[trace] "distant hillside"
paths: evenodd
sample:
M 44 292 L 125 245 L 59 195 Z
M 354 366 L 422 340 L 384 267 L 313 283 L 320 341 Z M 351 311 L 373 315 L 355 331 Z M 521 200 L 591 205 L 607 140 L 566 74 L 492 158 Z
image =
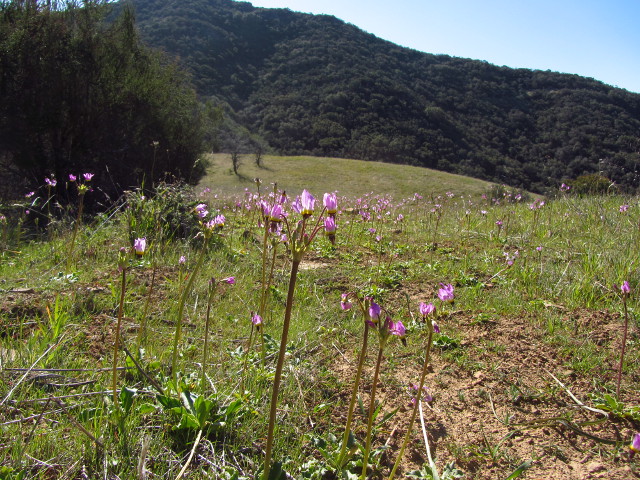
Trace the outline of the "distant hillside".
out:
M 254 8 L 250 3 L 227 0 L 132 0 L 143 39 L 177 57 L 190 71 L 200 96 L 228 106 L 236 122 L 263 139 L 279 154 L 303 154 L 354 158 L 424 166 L 539 191 L 581 174 L 599 172 L 632 190 L 640 186 L 640 95 L 575 75 L 499 67 L 484 62 L 424 53 L 396 46 L 330 16 L 295 13 L 289 10 Z

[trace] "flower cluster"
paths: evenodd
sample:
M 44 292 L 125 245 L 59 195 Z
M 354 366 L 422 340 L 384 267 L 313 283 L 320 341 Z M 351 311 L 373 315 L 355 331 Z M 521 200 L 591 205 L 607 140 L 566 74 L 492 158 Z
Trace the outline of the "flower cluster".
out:
M 545 204 L 545 201 L 541 199 L 535 199 L 533 203 L 529 205 L 529 208 L 532 210 L 538 210 L 542 208 Z
M 437 293 L 438 298 L 443 302 L 449 303 L 453 303 L 454 299 L 454 288 L 452 284 L 446 284 L 440 283 L 440 287 Z
M 508 252 L 503 252 L 504 257 L 505 255 L 505 260 L 507 264 L 507 266 L 511 267 L 515 262 L 515 261 L 519 256 L 519 252 L 517 249 L 516 251 L 512 253 Z
M 435 307 L 433 303 L 426 304 L 422 301 L 419 306 L 419 311 L 423 318 L 423 321 L 426 322 L 427 318 L 432 315 L 435 315 Z M 433 331 L 436 333 L 440 333 L 439 327 L 435 320 L 431 320 Z
M 410 382 L 409 387 L 409 391 L 411 395 L 411 400 L 410 404 L 415 406 L 416 400 L 416 394 L 420 389 L 419 385 Z M 433 401 L 433 396 L 429 392 L 426 386 L 423 385 L 421 394 L 420 399 L 426 402 L 430 402 Z
M 226 218 L 223 214 L 219 214 L 207 221 L 205 220 L 209 214 L 208 206 L 204 203 L 200 203 L 193 208 L 197 216 L 200 220 L 200 222 L 202 229 L 202 233 L 206 239 L 210 238 L 212 234 L 216 231 L 221 230 L 224 226 L 226 222 Z
M 348 299 L 353 296 L 358 302 L 364 314 L 364 322 L 371 328 L 376 329 L 382 345 L 384 345 L 390 336 L 397 336 L 406 346 L 406 328 L 400 320 L 394 322 L 389 315 L 384 314 L 384 319 L 382 322 L 383 312 L 383 308 L 370 297 L 366 297 L 362 302 L 355 293 L 342 293 L 340 305 L 342 310 L 347 310 L 351 309 L 353 304 Z
M 275 216 L 272 208 L 269 220 L 273 223 L 283 219 L 287 226 L 287 235 L 286 240 L 288 243 L 290 251 L 294 261 L 300 261 L 305 253 L 308 249 L 320 228 L 324 228 L 325 233 L 332 244 L 335 243 L 335 236 L 337 228 L 335 218 L 337 211 L 337 199 L 335 194 L 326 193 L 323 198 L 323 211 L 315 227 L 309 232 L 307 232 L 307 221 L 313 214 L 315 210 L 315 199 L 312 194 L 305 189 L 291 204 L 291 207 L 294 211 L 302 216 L 302 220 L 298 222 L 294 228 L 287 222 L 287 215 L 283 213 L 281 204 L 277 204 L 273 207 L 275 209 Z M 326 212 L 326 217 L 321 216 Z

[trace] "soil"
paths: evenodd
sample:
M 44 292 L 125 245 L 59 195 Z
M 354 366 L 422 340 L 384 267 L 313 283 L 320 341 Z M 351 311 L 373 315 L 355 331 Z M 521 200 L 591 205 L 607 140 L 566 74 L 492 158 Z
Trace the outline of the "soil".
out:
M 536 327 L 536 318 L 520 317 L 502 318 L 479 322 L 463 311 L 456 311 L 439 324 L 444 334 L 460 332 L 464 339 L 455 351 L 438 348 L 432 349 L 426 385 L 433 398 L 431 402 L 422 402 L 424 423 L 432 455 L 440 472 L 450 462 L 465 473 L 465 478 L 486 480 L 507 479 L 524 461 L 529 462 L 529 468 L 518 478 L 584 480 L 593 479 L 627 480 L 640 477 L 640 457 L 631 458 L 629 445 L 634 433 L 640 432 L 640 422 L 592 409 L 594 404 L 591 394 L 598 390 L 594 385 L 597 380 L 571 370 L 558 347 L 545 342 L 545 328 Z M 404 437 L 413 408 L 408 385 L 419 382 L 421 366 L 410 359 L 390 365 L 390 360 L 383 363 L 383 371 L 390 370 L 379 382 L 376 397 L 388 412 L 400 405 L 398 413 L 391 419 L 387 429 L 376 438 L 376 444 L 387 444 L 386 463 L 391 468 Z M 575 323 L 575 341 L 593 341 L 599 348 L 617 349 L 621 341 L 621 318 L 606 311 L 582 310 L 568 313 L 565 320 Z M 412 437 L 395 478 L 400 478 L 428 462 L 420 421 L 416 419 Z M 624 377 L 621 396 L 627 405 L 637 405 L 639 376 L 636 370 Z M 348 354 L 336 360 L 334 371 L 347 385 L 355 370 L 355 359 L 347 362 Z M 360 389 L 364 404 L 368 407 L 369 393 L 374 370 L 369 367 Z M 606 365 L 600 373 L 601 380 L 615 383 L 617 365 Z M 376 356 L 371 352 L 366 362 L 373 363 Z M 349 392 L 339 394 L 346 404 Z M 464 360 L 456 362 L 455 355 L 464 355 Z M 345 423 L 343 418 L 335 418 L 335 424 Z M 384 469 L 382 479 L 390 470 Z

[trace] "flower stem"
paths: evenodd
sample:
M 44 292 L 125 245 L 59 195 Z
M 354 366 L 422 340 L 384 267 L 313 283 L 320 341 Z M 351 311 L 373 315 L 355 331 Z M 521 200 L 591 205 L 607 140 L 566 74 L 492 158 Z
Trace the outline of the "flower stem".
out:
M 379 348 L 375 371 L 374 374 L 369 408 L 368 413 L 368 419 L 365 450 L 363 460 L 363 466 L 360 479 L 365 480 L 368 466 L 368 461 L 371 449 L 371 436 L 373 420 L 373 416 L 375 409 L 375 399 L 381 363 L 383 356 L 384 344 L 381 344 Z
M 245 377 L 247 368 L 248 358 L 249 353 L 253 344 L 253 340 L 254 326 L 252 322 L 251 326 L 251 330 L 249 339 L 246 351 L 244 355 L 243 367 L 241 375 L 241 387 L 240 389 L 241 395 L 244 395 L 245 389 Z
M 420 380 L 420 383 L 416 395 L 415 403 L 405 437 L 395 462 L 388 480 L 392 480 L 396 470 L 403 456 L 406 447 L 411 437 L 412 430 L 419 408 L 421 396 L 424 386 L 430 358 L 430 352 L 432 343 L 433 331 L 433 326 L 430 327 L 427 342 L 426 353 Z
M 119 305 L 116 332 L 114 343 L 113 357 L 112 374 L 112 381 L 113 401 L 116 408 L 119 408 L 119 404 L 117 390 L 117 363 L 118 349 L 120 341 L 120 331 L 123 314 L 123 310 L 125 294 L 126 278 L 126 268 L 122 268 L 120 304 Z
M 277 248 L 277 244 L 273 246 L 273 250 L 269 273 L 267 280 L 265 285 L 263 278 L 263 283 L 262 287 L 263 289 L 262 296 L 259 309 L 259 313 L 260 317 L 264 320 L 265 319 L 268 294 L 272 282 L 276 258 Z M 266 363 L 266 356 L 264 336 L 264 328 L 260 328 L 259 332 L 261 336 L 261 357 L 263 368 Z
M 192 287 L 196 276 L 204 261 L 206 252 L 207 242 L 205 239 L 201 254 L 193 270 L 189 276 L 187 284 L 183 290 L 180 298 L 176 320 L 176 328 L 174 336 L 172 356 L 172 378 L 174 383 L 174 387 L 178 389 L 177 376 L 177 363 L 178 345 L 181 334 L 182 320 L 186 298 Z
M 79 197 L 79 202 L 78 213 L 77 218 L 75 223 L 69 248 L 69 252 L 67 258 L 66 270 L 69 274 L 71 264 L 73 260 L 74 248 L 75 243 L 78 231 L 82 218 L 84 194 L 80 194 Z
M 208 301 L 207 305 L 205 326 L 204 341 L 203 354 L 202 367 L 201 390 L 202 395 L 204 395 L 205 388 L 206 382 L 206 364 L 208 356 L 208 338 L 210 322 L 210 316 L 211 306 L 215 290 L 215 283 L 210 286 Z
M 356 374 L 352 390 L 347 419 L 345 426 L 345 431 L 343 437 L 341 449 L 336 463 L 337 471 L 341 470 L 346 462 L 346 452 L 349 438 L 351 431 L 351 425 L 357 397 L 357 394 L 367 348 L 369 328 L 369 324 L 365 322 L 364 334 L 362 348 L 359 356 Z
M 625 319 L 623 335 L 622 345 L 621 349 L 619 367 L 618 365 L 617 379 L 616 398 L 620 401 L 620 390 L 622 371 L 625 353 L 627 336 L 628 332 L 628 321 L 627 298 L 627 294 L 623 294 L 623 299 L 624 315 Z
M 277 405 L 279 389 L 286 350 L 287 341 L 296 281 L 298 269 L 300 263 L 300 259 L 294 259 L 292 262 L 283 327 L 278 358 L 276 368 L 271 398 L 269 422 L 263 474 L 262 479 L 268 480 L 270 472 L 275 422 L 276 421 Z
M 137 349 L 139 350 L 142 345 L 143 340 L 146 344 L 147 315 L 149 308 L 151 297 L 154 289 L 157 269 L 157 265 L 154 258 L 153 262 L 153 266 L 151 283 L 148 291 L 144 309 L 140 324 L 137 341 Z

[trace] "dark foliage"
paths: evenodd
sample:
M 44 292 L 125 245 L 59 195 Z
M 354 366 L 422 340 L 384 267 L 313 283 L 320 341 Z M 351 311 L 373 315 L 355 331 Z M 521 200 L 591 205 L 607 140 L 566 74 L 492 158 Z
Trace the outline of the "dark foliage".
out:
M 570 188 L 569 193 L 572 195 L 578 195 L 582 196 L 587 195 L 602 195 L 618 193 L 616 186 L 609 178 L 599 174 L 586 174 L 578 177 L 569 184 Z
M 266 140 L 271 147 L 282 154 L 314 154 L 377 160 L 432 167 L 538 191 L 586 173 L 601 172 L 627 189 L 638 188 L 637 166 L 640 148 L 640 95 L 575 75 L 499 67 L 484 62 L 418 52 L 381 40 L 331 16 L 300 14 L 284 9 L 254 8 L 250 3 L 227 0 L 134 0 L 142 38 L 178 58 L 191 72 L 199 93 L 233 109 L 239 124 Z
M 135 28 L 133 10 L 126 7 L 112 23 L 103 21 L 110 7 L 104 1 L 65 2 L 39 2 L 15 0 L 0 2 L 0 158 L 9 175 L 24 179 L 33 187 L 41 185 L 45 177 L 53 175 L 59 180 L 57 188 L 62 188 L 69 173 L 94 172 L 92 185 L 109 197 L 120 194 L 124 189 L 145 182 L 147 186 L 169 173 L 177 177 L 194 180 L 200 173 L 194 165 L 202 149 L 205 108 L 200 106 L 194 90 L 176 65 L 141 44 Z M 99 195 L 88 195 L 86 200 L 99 199 Z

